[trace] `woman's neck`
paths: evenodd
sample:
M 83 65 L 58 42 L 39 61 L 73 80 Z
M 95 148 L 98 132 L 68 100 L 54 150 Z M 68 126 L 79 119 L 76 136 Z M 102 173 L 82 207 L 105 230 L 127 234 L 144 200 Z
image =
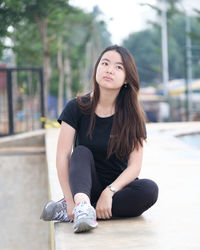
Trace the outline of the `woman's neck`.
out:
M 102 116 L 110 116 L 114 114 L 115 112 L 115 101 L 118 94 L 116 91 L 114 91 L 100 90 L 100 95 L 98 103 L 95 111 L 97 115 Z

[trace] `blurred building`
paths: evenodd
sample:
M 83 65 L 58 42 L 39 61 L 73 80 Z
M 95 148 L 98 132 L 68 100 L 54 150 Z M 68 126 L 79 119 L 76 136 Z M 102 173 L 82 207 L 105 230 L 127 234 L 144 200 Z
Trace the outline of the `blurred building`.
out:
M 168 85 L 168 94 L 170 102 L 171 118 L 175 121 L 186 121 L 187 119 L 186 114 L 188 108 L 189 116 L 189 120 L 194 121 L 199 121 L 200 119 L 200 79 L 194 79 L 188 84 L 188 88 L 186 85 L 185 79 L 174 79 L 176 80 L 169 81 L 167 87 Z
M 158 94 L 156 89 L 153 87 L 149 87 L 145 88 L 141 88 L 139 98 L 147 117 L 147 122 L 163 122 L 168 121 L 169 117 L 169 105 L 168 103 L 164 101 L 164 97 L 163 96 Z

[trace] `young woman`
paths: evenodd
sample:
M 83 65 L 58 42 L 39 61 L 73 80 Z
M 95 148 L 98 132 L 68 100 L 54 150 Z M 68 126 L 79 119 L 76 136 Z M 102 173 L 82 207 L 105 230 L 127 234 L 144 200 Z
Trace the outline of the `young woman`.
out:
M 135 64 L 133 58 L 128 50 L 120 46 L 115 45 L 107 48 L 102 52 L 96 63 L 94 70 L 92 79 L 93 83 L 93 89 L 91 93 L 73 99 L 68 102 L 58 120 L 61 125 L 57 148 L 57 171 L 64 198 L 58 202 L 50 201 L 44 208 L 41 218 L 47 220 L 74 221 L 74 232 L 78 232 L 87 231 L 97 227 L 96 217 L 99 219 L 109 219 L 113 217 L 132 217 L 139 216 L 156 202 L 158 195 L 158 188 L 155 182 L 147 179 L 139 179 L 138 177 L 142 166 L 143 148 L 143 142 L 146 138 L 145 121 L 144 115 L 138 100 L 139 86 L 139 80 Z M 75 140 L 75 146 L 73 152 L 71 151 Z

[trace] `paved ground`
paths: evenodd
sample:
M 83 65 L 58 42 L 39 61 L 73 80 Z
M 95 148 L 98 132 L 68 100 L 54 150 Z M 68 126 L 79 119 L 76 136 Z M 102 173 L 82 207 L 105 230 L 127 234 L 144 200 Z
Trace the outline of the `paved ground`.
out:
M 200 185 L 199 179 L 200 173 L 200 149 L 188 145 L 173 135 L 200 132 L 200 121 L 193 123 L 183 123 L 151 124 L 147 125 L 148 141 L 145 145 L 143 167 L 139 178 L 152 178 L 159 186 L 159 197 L 158 202 L 141 216 L 137 218 L 117 220 L 100 221 L 97 229 L 90 233 L 78 234 L 73 234 L 71 223 L 54 223 L 55 235 L 55 249 L 58 250 L 66 249 L 70 250 L 77 249 L 120 249 L 124 250 L 128 249 L 169 250 L 199 250 L 200 248 Z M 47 156 L 49 168 L 49 174 L 51 193 L 53 200 L 61 199 L 62 195 L 57 179 L 55 167 L 55 150 L 58 133 L 58 129 L 48 129 L 46 139 L 47 147 Z

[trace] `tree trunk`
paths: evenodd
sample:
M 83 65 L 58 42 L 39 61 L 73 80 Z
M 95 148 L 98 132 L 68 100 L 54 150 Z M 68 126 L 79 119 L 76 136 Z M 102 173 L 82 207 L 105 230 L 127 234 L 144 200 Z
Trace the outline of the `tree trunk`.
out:
M 59 78 L 58 95 L 58 114 L 60 114 L 63 108 L 63 95 L 64 79 L 64 67 L 63 60 L 62 43 L 62 37 L 59 37 L 58 40 L 58 46 L 57 61 L 59 73 Z
M 39 29 L 42 41 L 43 49 L 43 64 L 44 82 L 44 100 L 45 112 L 45 116 L 48 117 L 48 100 L 49 86 L 49 82 L 51 75 L 51 68 L 50 55 L 48 46 L 47 35 L 47 18 L 40 18 L 36 16 L 35 19 Z
M 93 31 L 92 39 L 88 41 L 86 48 L 86 63 L 85 68 L 83 74 L 84 83 L 83 81 L 84 88 L 84 92 L 91 91 L 92 89 L 92 84 L 91 80 L 92 76 L 92 72 L 96 61 L 102 49 L 100 41 L 97 34 Z
M 89 41 L 88 42 L 86 46 L 86 64 L 82 73 L 83 85 L 84 92 L 86 92 L 91 91 L 92 87 L 91 80 L 92 75 L 91 75 L 94 65 L 94 59 L 92 51 L 92 44 L 91 40 Z
M 71 84 L 72 80 L 71 73 L 71 65 L 69 57 L 67 54 L 67 52 L 65 57 L 64 64 L 64 70 L 66 77 L 66 96 L 67 100 L 71 99 L 72 97 L 72 93 Z M 68 51 L 68 44 L 66 44 L 67 49 Z

